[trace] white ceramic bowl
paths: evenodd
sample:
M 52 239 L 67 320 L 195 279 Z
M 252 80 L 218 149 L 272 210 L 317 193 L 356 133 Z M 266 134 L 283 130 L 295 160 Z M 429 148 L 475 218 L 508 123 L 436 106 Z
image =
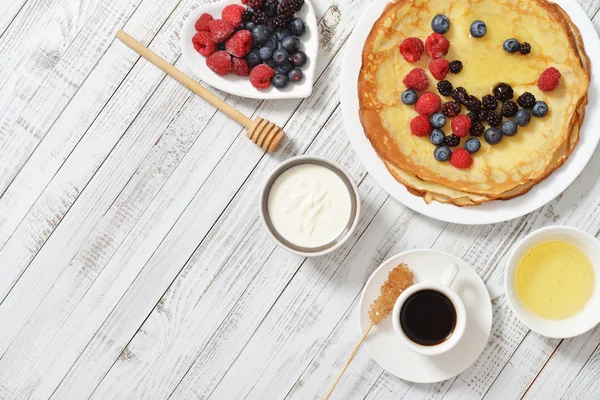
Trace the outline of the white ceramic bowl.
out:
M 522 323 L 533 331 L 545 336 L 553 338 L 567 338 L 580 335 L 594 328 L 600 321 L 600 241 L 591 235 L 579 229 L 563 226 L 553 226 L 540 229 L 530 234 L 518 243 L 510 253 L 505 271 L 505 291 L 509 305 Z M 587 306 L 578 314 L 570 318 L 562 320 L 547 320 L 532 313 L 521 303 L 516 291 L 516 270 L 521 260 L 531 248 L 544 242 L 555 240 L 569 242 L 579 248 L 588 256 L 594 267 L 595 273 L 595 287 L 594 292 Z
M 315 156 L 298 156 L 290 159 L 279 165 L 271 174 L 265 183 L 261 192 L 259 206 L 261 218 L 269 234 L 278 245 L 289 252 L 306 257 L 317 257 L 326 255 L 337 250 L 348 240 L 355 230 L 360 217 L 360 200 L 358 188 L 349 174 L 341 165 L 321 157 Z M 334 240 L 326 245 L 314 248 L 301 247 L 290 242 L 284 238 L 276 231 L 271 222 L 268 210 L 268 199 L 270 190 L 276 180 L 282 173 L 291 168 L 302 164 L 314 164 L 326 167 L 338 175 L 345 184 L 350 194 L 351 202 L 351 213 L 348 224 L 343 232 Z
M 196 34 L 195 23 L 204 12 L 210 14 L 216 19 L 221 17 L 221 13 L 224 7 L 231 4 L 241 4 L 240 0 L 224 0 L 214 3 L 206 4 L 192 11 L 182 26 L 181 35 L 181 47 L 184 58 L 193 71 L 205 82 L 214 87 L 226 92 L 243 97 L 261 99 L 276 99 L 305 98 L 311 95 L 313 86 L 318 49 L 318 29 L 314 10 L 309 0 L 305 0 L 305 4 L 296 16 L 305 20 L 306 32 L 301 38 L 301 48 L 308 56 L 308 63 L 301 68 L 304 74 L 303 80 L 297 83 L 288 85 L 285 89 L 280 90 L 273 87 L 263 90 L 258 90 L 252 86 L 248 77 L 239 77 L 232 74 L 225 76 L 219 76 L 206 66 L 206 58 L 197 52 L 192 45 L 192 37 Z

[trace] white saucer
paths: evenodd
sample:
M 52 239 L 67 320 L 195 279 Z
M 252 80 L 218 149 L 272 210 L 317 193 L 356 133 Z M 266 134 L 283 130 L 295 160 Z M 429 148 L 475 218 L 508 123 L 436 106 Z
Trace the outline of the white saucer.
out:
M 420 383 L 432 383 L 446 380 L 459 374 L 468 368 L 479 356 L 486 346 L 492 326 L 492 308 L 489 294 L 484 283 L 474 270 L 462 260 L 447 253 L 427 249 L 410 251 L 399 254 L 387 260 L 372 274 L 363 291 L 359 308 L 360 328 L 362 334 L 370 325 L 368 313 L 371 304 L 379 296 L 381 287 L 388 277 L 389 272 L 400 263 L 406 263 L 415 276 L 415 282 L 439 280 L 449 263 L 454 263 L 461 269 L 451 288 L 463 299 L 467 314 L 467 326 L 463 338 L 453 349 L 441 355 L 429 357 L 412 352 L 403 345 L 393 330 L 390 316 L 373 328 L 366 339 L 365 344 L 374 360 L 388 372 L 404 380 Z

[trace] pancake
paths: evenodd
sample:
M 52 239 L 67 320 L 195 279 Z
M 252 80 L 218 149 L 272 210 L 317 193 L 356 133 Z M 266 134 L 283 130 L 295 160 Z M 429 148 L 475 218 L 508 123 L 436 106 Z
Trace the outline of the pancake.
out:
M 556 4 L 543 0 L 522 1 L 518 0 L 400 0 L 389 4 L 373 27 L 363 49 L 363 62 L 358 81 L 361 120 L 366 135 L 392 175 L 412 193 L 423 197 L 426 202 L 435 201 L 463 206 L 471 206 L 498 199 L 506 200 L 524 194 L 562 165 L 577 145 L 580 127 L 583 121 L 590 78 L 590 61 L 585 52 L 580 33 L 567 14 Z M 469 93 L 480 98 L 491 93 L 494 86 L 502 82 L 510 84 L 515 92 L 514 102 L 521 93 L 529 92 L 549 104 L 550 112 L 545 118 L 533 118 L 528 127 L 520 127 L 516 137 L 506 137 L 497 145 L 490 145 L 481 138 L 481 149 L 473 158 L 472 167 L 458 170 L 447 162 L 439 162 L 433 157 L 434 146 L 427 137 L 418 137 L 410 134 L 409 123 L 417 114 L 413 107 L 402 104 L 401 94 L 406 89 L 402 81 L 409 71 L 417 67 L 427 71 L 431 84 L 428 90 L 436 93 L 436 81 L 428 70 L 429 57 L 424 53 L 420 61 L 411 64 L 403 59 L 398 47 L 407 37 L 418 37 L 424 41 L 432 33 L 431 21 L 436 14 L 446 14 L 451 20 L 451 29 L 446 35 L 451 45 L 446 59 L 463 61 L 464 68 L 459 75 L 449 74 L 447 78 L 455 87 L 464 86 Z M 538 76 L 551 65 L 562 73 L 562 85 L 552 92 L 541 92 L 537 86 Z M 502 49 L 503 40 L 513 37 L 532 44 L 531 55 L 509 54 Z M 486 36 L 478 39 L 469 35 L 470 24 L 476 20 L 483 20 L 488 27 Z M 443 130 L 450 134 L 450 119 Z M 443 102 L 453 99 L 441 97 Z

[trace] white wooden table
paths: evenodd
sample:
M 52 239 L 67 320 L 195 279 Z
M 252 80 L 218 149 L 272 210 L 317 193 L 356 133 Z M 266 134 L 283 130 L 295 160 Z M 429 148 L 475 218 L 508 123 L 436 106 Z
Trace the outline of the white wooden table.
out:
M 457 226 L 426 219 L 389 198 L 360 165 L 345 136 L 339 105 L 339 76 L 346 40 L 368 0 L 313 0 L 319 21 L 321 45 L 315 90 L 310 99 L 268 102 L 219 95 L 247 115 L 262 115 L 285 127 L 290 139 L 275 156 L 266 155 L 243 136 L 241 128 L 114 39 L 115 30 L 123 28 L 185 72 L 192 73 L 180 57 L 178 32 L 187 14 L 201 3 L 197 0 L 1 0 L 0 5 L 0 399 L 312 399 L 325 392 L 359 336 L 357 318 L 358 299 L 365 281 L 382 260 L 403 250 L 429 247 L 451 252 L 471 264 L 487 284 L 493 299 L 494 321 L 489 345 L 475 364 L 457 378 L 435 385 L 410 384 L 385 373 L 362 348 L 334 393 L 335 399 L 561 399 L 600 399 L 600 328 L 573 340 L 549 340 L 528 331 L 509 310 L 502 288 L 503 266 L 509 247 L 530 231 L 549 224 L 572 224 L 598 236 L 600 228 L 600 156 L 594 157 L 580 178 L 562 196 L 530 215 L 508 223 L 478 227 Z M 315 260 L 290 255 L 275 246 L 261 226 L 256 200 L 261 182 L 280 161 L 302 153 L 324 155 L 345 165 L 360 185 L 364 214 L 355 235 L 339 253 Z M 600 0 L 583 0 L 582 5 L 597 25 L 600 20 Z

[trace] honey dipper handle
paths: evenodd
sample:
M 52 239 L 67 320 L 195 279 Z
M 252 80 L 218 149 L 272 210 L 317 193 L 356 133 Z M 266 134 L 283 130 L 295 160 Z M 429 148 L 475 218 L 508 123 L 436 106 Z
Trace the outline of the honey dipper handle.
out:
M 371 329 L 374 325 L 371 323 L 367 329 L 363 334 L 359 341 L 355 346 L 353 350 L 342 369 L 338 375 L 330 388 L 328 392 L 322 400 L 328 400 L 336 386 L 339 381 L 345 372 L 347 368 L 353 359 L 355 355 L 366 338 L 369 333 Z
M 130 48 L 182 84 L 200 96 L 211 104 L 248 129 L 253 126 L 253 121 L 235 109 L 195 81 L 142 44 L 124 31 L 120 30 L 116 34 L 117 38 Z

